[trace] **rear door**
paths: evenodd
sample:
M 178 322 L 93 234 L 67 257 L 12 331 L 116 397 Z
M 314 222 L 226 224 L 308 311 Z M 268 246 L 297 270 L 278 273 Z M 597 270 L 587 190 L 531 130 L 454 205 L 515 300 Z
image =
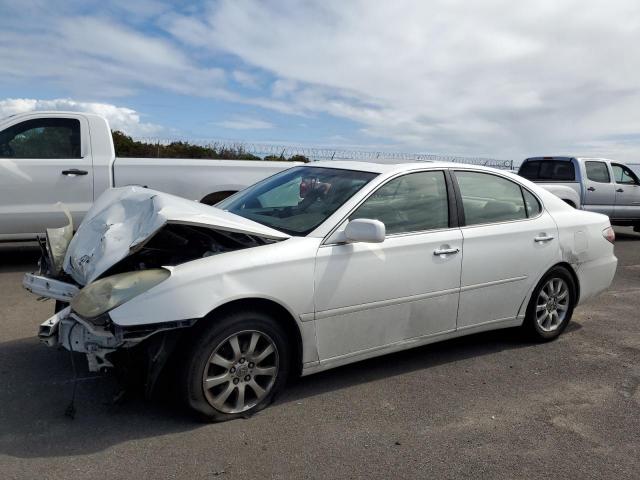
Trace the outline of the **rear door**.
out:
M 614 213 L 614 207 L 616 199 L 616 187 L 612 180 L 610 171 L 607 163 L 599 160 L 584 160 L 584 167 L 585 173 L 583 177 L 584 192 L 583 209 L 607 215 L 611 217 Z
M 625 165 L 612 163 L 611 166 L 616 187 L 616 200 L 614 212 L 614 218 L 628 220 L 640 218 L 640 181 L 637 175 Z
M 46 228 L 62 226 L 67 220 L 56 202 L 62 202 L 72 212 L 76 226 L 93 201 L 93 175 L 86 120 L 76 117 L 57 116 L 34 118 L 21 121 L 7 127 L 0 134 L 0 235 L 6 239 L 32 236 L 44 232 Z
M 518 184 L 503 176 L 484 172 L 456 170 L 455 175 L 458 183 L 463 209 L 462 230 L 464 249 L 457 328 L 462 330 L 483 325 L 499 324 L 512 321 L 516 324 L 519 310 L 527 294 L 545 271 L 558 260 L 559 254 L 557 228 L 553 219 L 542 207 L 536 196 Z

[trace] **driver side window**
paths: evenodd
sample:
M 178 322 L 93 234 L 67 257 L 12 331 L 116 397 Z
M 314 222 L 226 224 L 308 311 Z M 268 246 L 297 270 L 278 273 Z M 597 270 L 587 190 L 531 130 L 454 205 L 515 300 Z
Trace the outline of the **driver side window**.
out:
M 363 218 L 379 220 L 385 224 L 387 234 L 394 234 L 414 232 L 437 229 L 448 228 L 449 224 L 448 201 L 446 183 L 443 171 L 429 171 L 408 174 L 394 179 L 383 185 L 366 200 L 351 216 L 350 220 Z
M 0 158 L 62 159 L 81 158 L 81 150 L 80 123 L 77 119 L 65 118 L 41 118 L 21 122 L 6 129 L 0 133 Z

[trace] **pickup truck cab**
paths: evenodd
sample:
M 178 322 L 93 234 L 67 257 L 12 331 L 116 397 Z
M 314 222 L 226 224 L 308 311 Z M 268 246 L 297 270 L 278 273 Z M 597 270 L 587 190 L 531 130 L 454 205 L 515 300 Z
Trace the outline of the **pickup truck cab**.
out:
M 67 223 L 61 202 L 71 215 L 74 225 L 78 225 L 95 200 L 107 189 L 120 186 L 139 185 L 212 205 L 266 177 L 299 164 L 295 162 L 150 158 L 116 158 L 110 128 L 106 119 L 98 115 L 86 113 L 54 111 L 21 114 L 0 120 L 0 241 L 32 240 L 50 228 L 59 227 Z
M 518 174 L 536 183 L 555 194 L 574 207 L 596 212 L 606 214 L 614 225 L 631 225 L 640 230 L 640 180 L 637 174 L 625 164 L 604 158 L 589 158 L 555 156 L 551 157 L 537 157 L 527 158 L 521 165 Z

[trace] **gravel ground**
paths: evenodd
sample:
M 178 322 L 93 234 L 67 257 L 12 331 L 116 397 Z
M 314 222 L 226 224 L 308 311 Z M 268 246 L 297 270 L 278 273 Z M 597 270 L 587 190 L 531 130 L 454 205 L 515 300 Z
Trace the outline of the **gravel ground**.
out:
M 116 385 L 111 377 L 85 378 L 79 383 L 75 421 L 63 416 L 72 389 L 69 353 L 42 347 L 34 336 L 38 326 L 53 310 L 52 302 L 39 302 L 21 288 L 21 274 L 32 269 L 39 252 L 30 247 L 0 247 L 0 475 L 3 479 L 166 478 L 567 478 L 640 478 L 640 236 L 620 227 L 615 251 L 620 263 L 612 288 L 590 303 L 579 306 L 567 331 L 555 342 L 537 345 L 522 343 L 512 331 L 491 332 L 378 358 L 301 379 L 293 384 L 274 405 L 251 419 L 208 425 L 199 424 L 163 397 L 151 402 L 135 397 L 115 406 L 110 404 Z

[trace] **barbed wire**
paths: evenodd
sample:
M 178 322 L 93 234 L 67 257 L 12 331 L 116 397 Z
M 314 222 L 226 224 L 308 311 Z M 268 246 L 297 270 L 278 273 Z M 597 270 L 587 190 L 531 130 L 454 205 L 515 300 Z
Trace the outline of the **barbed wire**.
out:
M 395 163 L 437 161 L 472 164 L 502 169 L 513 169 L 514 165 L 513 160 L 509 160 L 481 157 L 472 157 L 436 154 L 423 154 L 399 152 L 375 151 L 321 147 L 282 145 L 235 141 L 191 139 L 170 139 L 142 137 L 136 137 L 135 140 L 147 143 L 163 145 L 181 141 L 213 149 L 217 151 L 226 150 L 235 150 L 262 157 L 271 156 L 288 158 L 297 155 L 302 155 L 313 161 L 330 160 L 343 160 L 366 161 L 388 163 Z

